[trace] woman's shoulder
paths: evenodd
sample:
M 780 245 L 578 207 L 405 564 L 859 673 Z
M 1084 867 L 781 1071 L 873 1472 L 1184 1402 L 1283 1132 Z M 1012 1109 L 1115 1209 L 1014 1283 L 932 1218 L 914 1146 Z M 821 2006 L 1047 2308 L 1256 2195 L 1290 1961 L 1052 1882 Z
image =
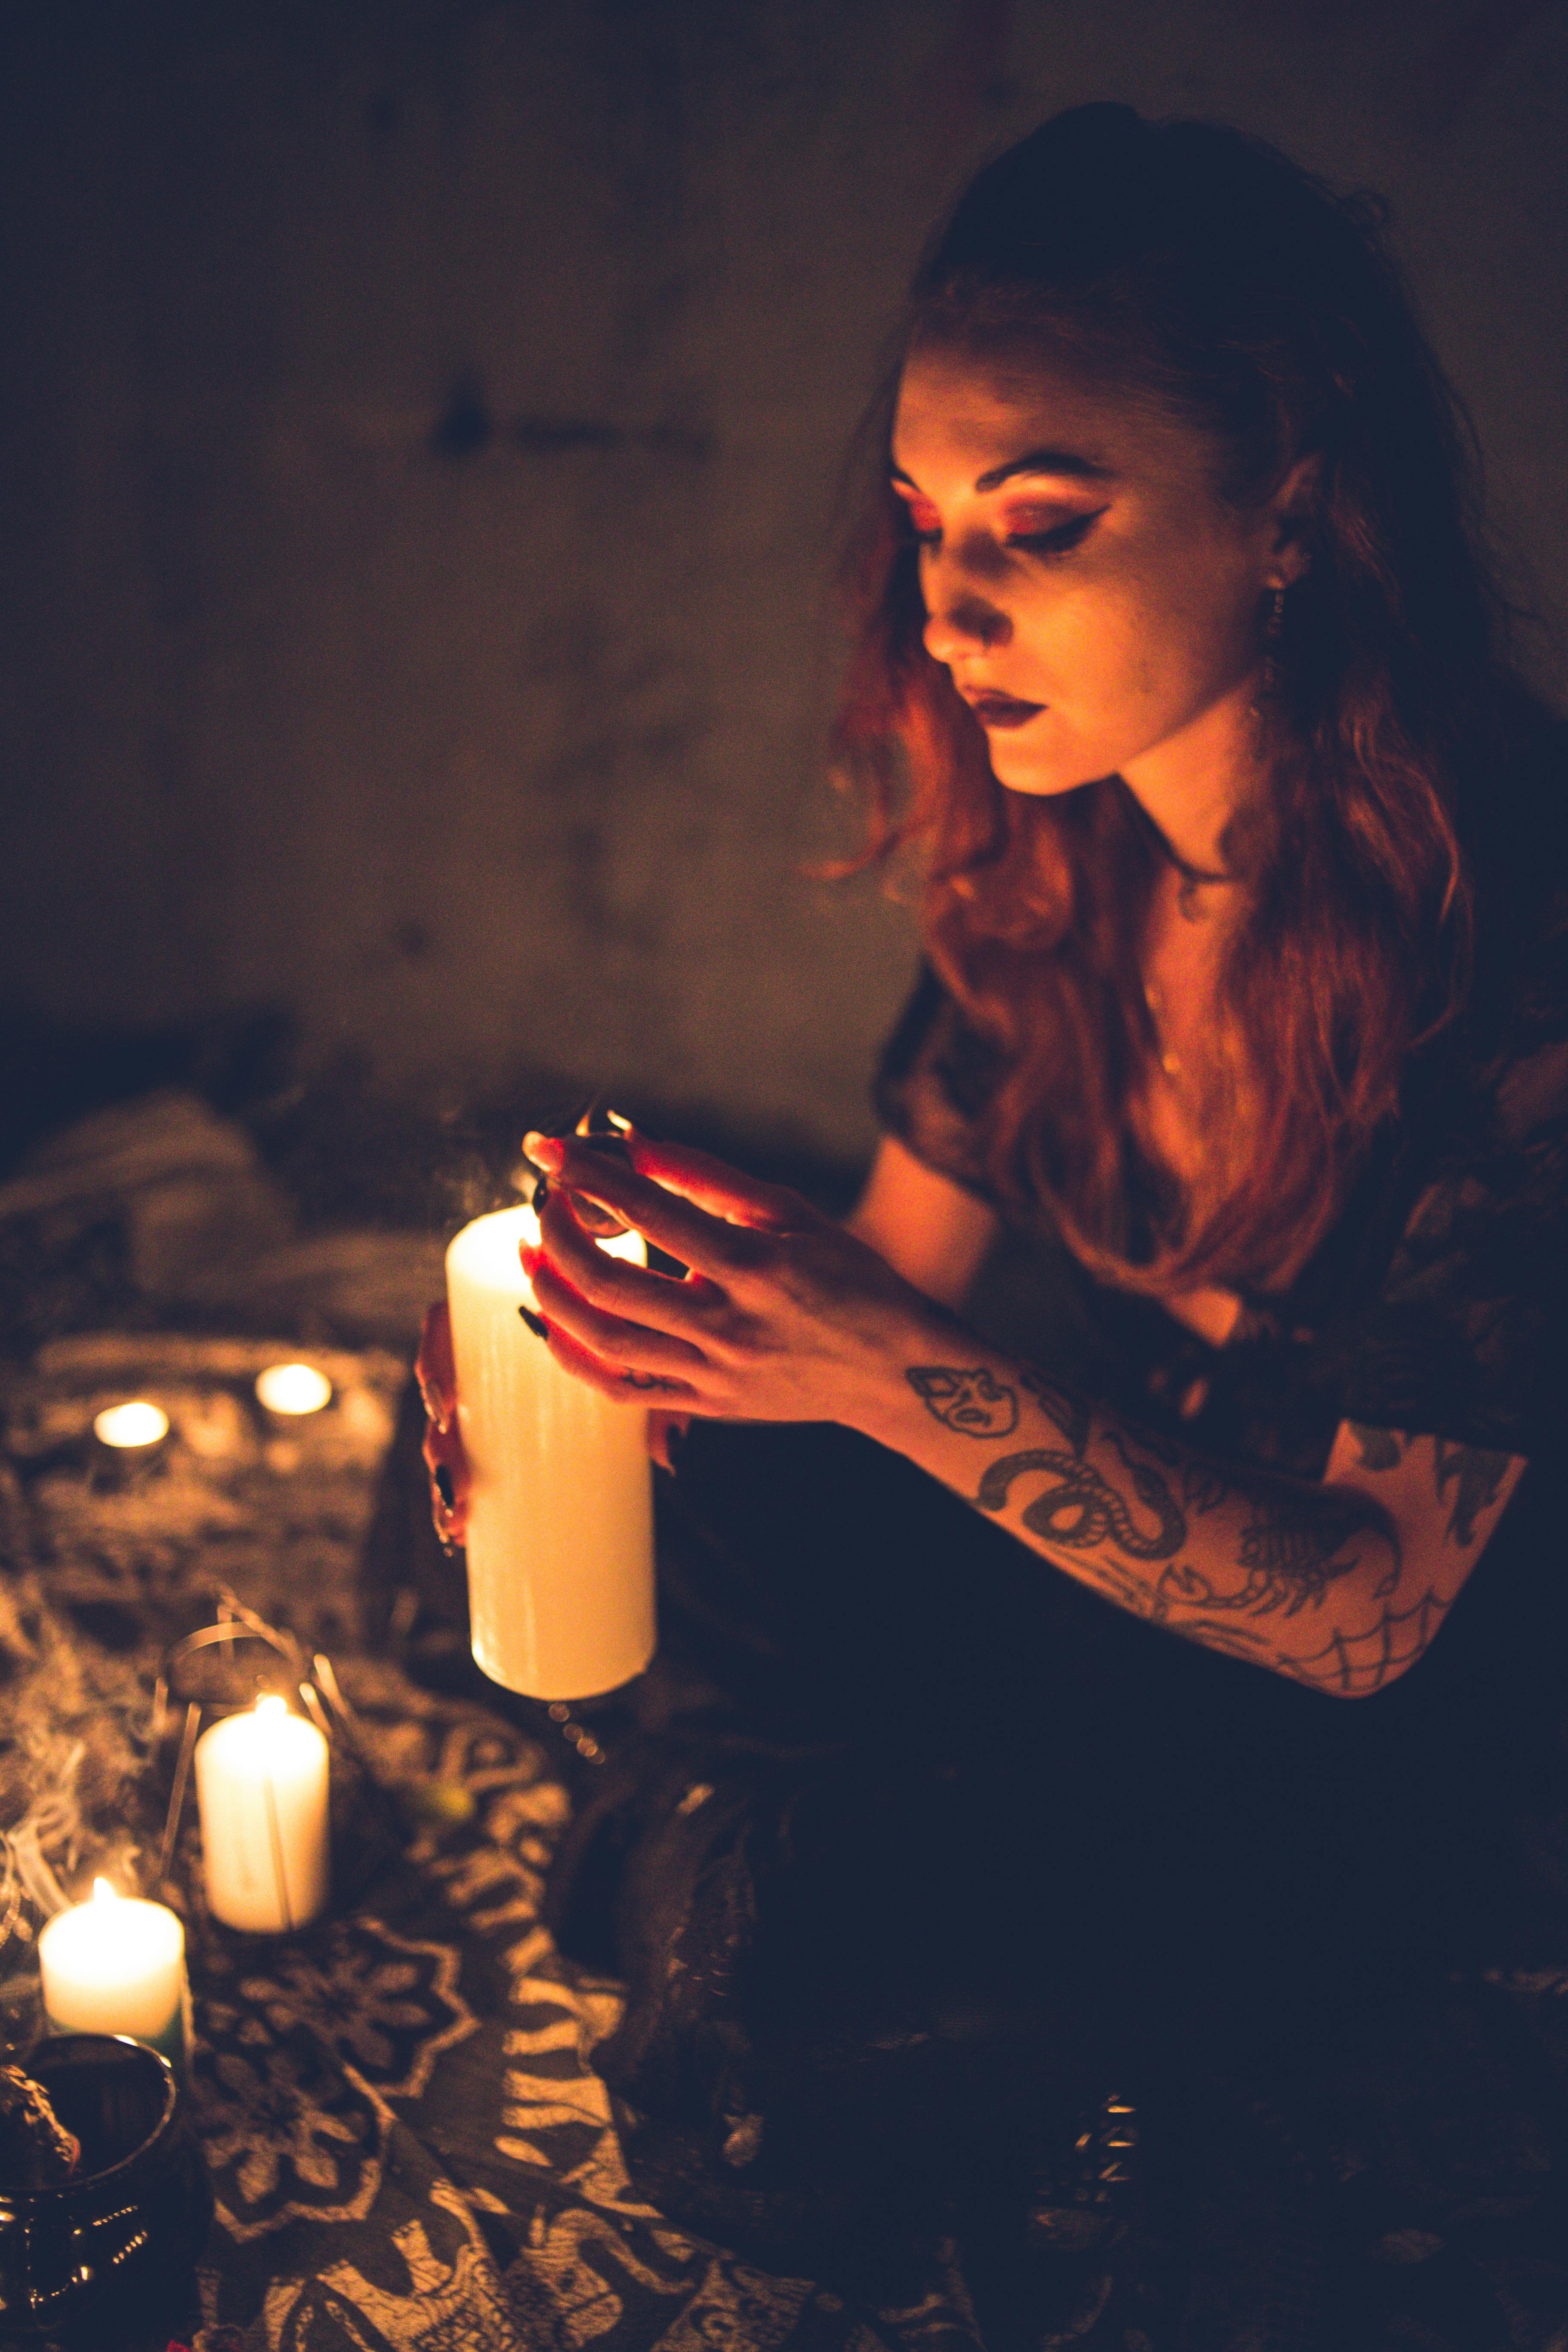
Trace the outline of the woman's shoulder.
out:
M 1568 728 L 1541 726 L 1515 771 L 1500 781 L 1489 855 L 1475 866 L 1476 979 L 1462 1023 L 1422 1056 L 1404 1130 L 1391 1139 L 1386 1191 L 1374 1194 L 1393 1251 L 1380 1273 L 1368 1264 L 1346 1293 L 1355 1366 L 1348 1386 L 1348 1417 L 1538 1459 L 1558 1449 L 1568 1421 Z

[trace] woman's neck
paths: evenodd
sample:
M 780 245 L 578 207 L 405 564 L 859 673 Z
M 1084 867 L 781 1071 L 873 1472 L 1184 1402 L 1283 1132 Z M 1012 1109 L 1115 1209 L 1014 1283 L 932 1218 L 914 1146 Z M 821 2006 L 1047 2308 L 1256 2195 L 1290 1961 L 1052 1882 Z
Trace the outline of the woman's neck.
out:
M 1253 686 L 1247 680 L 1211 705 L 1184 729 L 1122 766 L 1122 779 L 1159 832 L 1173 866 L 1191 889 L 1198 882 L 1226 877 L 1225 837 L 1237 811 L 1263 782 L 1264 770 Z

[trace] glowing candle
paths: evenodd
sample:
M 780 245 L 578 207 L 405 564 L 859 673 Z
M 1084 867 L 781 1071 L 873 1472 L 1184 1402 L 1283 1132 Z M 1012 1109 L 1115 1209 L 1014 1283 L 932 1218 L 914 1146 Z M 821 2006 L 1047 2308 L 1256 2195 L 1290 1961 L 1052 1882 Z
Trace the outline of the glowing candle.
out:
M 166 1414 L 156 1405 L 145 1400 L 136 1400 L 106 1409 L 97 1413 L 93 1424 L 95 1436 L 104 1444 L 120 1450 L 135 1450 L 152 1447 L 167 1435 L 170 1424 Z
M 158 1903 L 120 1895 L 105 1880 L 98 1878 L 91 1899 L 56 1915 L 41 1930 L 38 1944 L 44 2008 L 55 2032 L 123 2034 L 151 2044 L 176 2064 L 184 2063 L 186 1993 L 184 1928 L 175 1914 Z
M 538 1243 L 540 1227 L 531 1208 L 513 1208 L 479 1218 L 454 1237 L 446 1257 L 457 1378 L 458 1423 L 471 1475 L 466 1539 L 473 1654 L 485 1673 L 507 1688 L 549 1701 L 581 1698 L 616 1687 L 645 1668 L 655 1646 L 651 1482 L 644 1412 L 605 1397 L 561 1370 L 519 1315 L 535 1303 L 519 1260 L 519 1242 Z M 599 1244 L 613 1255 L 646 1264 L 646 1244 L 633 1232 Z
M 259 1374 L 255 1384 L 256 1393 L 262 1405 L 271 1412 L 294 1417 L 310 1414 L 324 1409 L 332 1397 L 331 1382 L 313 1366 L 299 1361 L 269 1366 Z
M 327 1900 L 329 1874 L 328 1746 L 317 1727 L 290 1713 L 281 1696 L 263 1696 L 253 1709 L 216 1722 L 198 1740 L 194 1754 L 207 1902 L 213 1915 L 229 1927 L 275 1934 L 302 1926 L 318 1914 Z

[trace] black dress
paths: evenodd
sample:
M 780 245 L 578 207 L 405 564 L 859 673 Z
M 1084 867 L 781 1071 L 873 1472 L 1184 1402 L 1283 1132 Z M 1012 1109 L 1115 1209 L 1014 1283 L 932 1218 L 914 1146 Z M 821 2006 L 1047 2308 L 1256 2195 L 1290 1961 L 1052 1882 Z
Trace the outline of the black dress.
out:
M 997 1343 L 1204 1452 L 1315 1477 L 1344 1418 L 1529 1457 L 1532 1467 L 1426 1660 L 1374 1699 L 1345 1704 L 1150 1628 L 1069 1580 L 901 1458 L 839 1427 L 694 1424 L 658 1502 L 663 1647 L 621 1743 L 590 1785 L 554 1886 L 562 1939 L 625 1972 L 632 1999 L 599 2063 L 626 2104 L 623 2132 L 637 2183 L 660 2208 L 778 2263 L 821 2268 L 934 2210 L 957 2180 L 974 2189 L 1039 2116 L 1119 2081 L 1303 2042 L 1352 2004 L 1475 1951 L 1528 1943 L 1539 1893 L 1517 1851 L 1545 1780 L 1565 1768 L 1564 1435 L 1568 1429 L 1568 937 L 1549 874 L 1491 924 L 1467 1024 L 1412 1066 L 1403 1116 L 1379 1140 L 1337 1225 L 1287 1296 L 1247 1300 L 1239 1336 L 1214 1350 L 1149 1303 L 1097 1286 L 1045 1229 L 1012 1231 L 981 1282 L 973 1318 Z M 980 1192 L 968 1134 L 996 1067 L 927 971 L 886 1051 L 875 1090 L 881 1118 L 920 1158 Z

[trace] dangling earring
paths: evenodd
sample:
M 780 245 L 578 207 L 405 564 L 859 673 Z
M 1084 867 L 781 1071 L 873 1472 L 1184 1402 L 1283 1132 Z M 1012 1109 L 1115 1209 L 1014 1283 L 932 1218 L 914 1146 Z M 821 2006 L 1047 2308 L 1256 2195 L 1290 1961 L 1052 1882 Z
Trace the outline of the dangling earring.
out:
M 1270 607 L 1265 625 L 1265 649 L 1261 690 L 1263 697 L 1271 698 L 1278 694 L 1280 683 L 1280 667 L 1277 652 L 1282 634 L 1287 589 L 1282 585 L 1277 585 L 1272 592 Z

